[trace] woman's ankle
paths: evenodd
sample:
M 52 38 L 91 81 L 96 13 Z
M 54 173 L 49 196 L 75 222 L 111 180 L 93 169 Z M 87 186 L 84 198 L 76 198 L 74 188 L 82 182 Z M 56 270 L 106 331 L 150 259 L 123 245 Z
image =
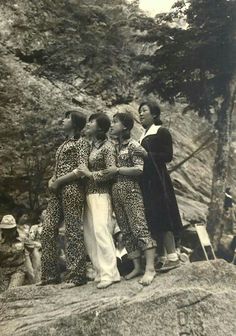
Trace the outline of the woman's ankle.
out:
M 153 266 L 149 266 L 145 268 L 145 273 L 150 272 L 150 273 L 155 272 L 156 272 L 155 269 L 154 264 Z

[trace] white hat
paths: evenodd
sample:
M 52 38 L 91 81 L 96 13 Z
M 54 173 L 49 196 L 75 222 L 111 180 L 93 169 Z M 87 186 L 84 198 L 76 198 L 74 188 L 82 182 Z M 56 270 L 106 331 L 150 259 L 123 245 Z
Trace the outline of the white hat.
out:
M 16 227 L 16 223 L 15 218 L 11 215 L 5 215 L 5 217 L 4 215 L 0 224 L 0 229 L 9 229 L 14 228 Z

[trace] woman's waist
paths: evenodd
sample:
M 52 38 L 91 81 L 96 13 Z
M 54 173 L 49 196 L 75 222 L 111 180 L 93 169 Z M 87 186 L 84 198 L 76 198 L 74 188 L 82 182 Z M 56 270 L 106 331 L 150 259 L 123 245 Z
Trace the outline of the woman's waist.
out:
M 112 186 L 112 190 L 114 194 L 114 191 L 118 191 L 117 192 L 126 190 L 127 191 L 136 190 L 140 190 L 140 183 L 139 179 L 135 178 L 127 177 L 128 176 L 124 176 L 120 177 L 117 177 L 114 181 L 113 185 Z
M 93 165 L 89 164 L 88 167 L 88 169 L 92 172 L 97 172 L 105 170 L 107 167 L 106 165 L 101 165 L 103 164 L 99 165 Z
M 66 174 L 70 173 L 77 168 L 78 168 L 78 164 L 75 162 L 64 162 L 66 163 L 61 162 L 60 163 L 56 165 L 54 171 L 56 176 L 59 177 Z
M 164 174 L 168 174 L 168 172 L 167 167 L 165 163 L 161 164 L 158 164 L 154 165 L 154 163 L 149 163 L 144 165 L 143 172 L 142 176 L 144 177 L 148 177 L 152 178 L 156 176 L 158 176 Z
M 106 182 L 96 182 L 92 180 L 89 180 L 86 187 L 86 194 L 97 194 L 95 193 L 101 194 L 106 193 L 110 193 L 112 183 L 110 182 L 112 181 Z
M 131 183 L 135 183 L 139 184 L 140 178 L 140 176 L 129 176 L 121 175 L 117 175 L 115 179 L 114 180 L 114 184 L 120 183 L 121 184 Z

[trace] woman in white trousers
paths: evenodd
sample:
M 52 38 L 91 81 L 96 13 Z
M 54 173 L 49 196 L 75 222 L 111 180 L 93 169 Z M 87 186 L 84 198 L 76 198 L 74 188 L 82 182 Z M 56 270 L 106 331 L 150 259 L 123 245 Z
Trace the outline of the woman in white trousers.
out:
M 92 263 L 96 271 L 97 275 L 95 280 L 99 282 L 97 288 L 101 289 L 109 286 L 116 282 L 120 282 L 120 275 L 117 267 L 115 246 L 113 240 L 111 229 L 112 214 L 111 197 L 111 185 L 110 176 L 104 174 L 104 170 L 110 167 L 115 167 L 116 163 L 116 158 L 114 145 L 107 139 L 106 134 L 110 127 L 110 119 L 103 113 L 97 113 L 90 116 L 87 126 L 87 133 L 91 138 L 91 150 L 89 158 L 89 167 L 78 167 L 78 174 L 83 174 L 88 177 L 87 190 L 87 204 L 85 212 L 84 231 L 85 244 Z

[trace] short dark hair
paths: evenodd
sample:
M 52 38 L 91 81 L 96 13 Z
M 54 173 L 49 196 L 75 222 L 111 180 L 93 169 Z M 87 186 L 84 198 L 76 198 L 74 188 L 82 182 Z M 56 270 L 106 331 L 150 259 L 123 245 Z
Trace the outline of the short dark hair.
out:
M 146 100 L 141 103 L 138 110 L 140 113 L 140 109 L 145 105 L 147 105 L 149 108 L 154 120 L 154 124 L 157 125 L 162 125 L 162 122 L 160 118 L 161 110 L 159 105 L 154 101 L 152 101 Z
M 108 132 L 111 125 L 110 119 L 109 118 L 105 113 L 101 112 L 97 113 L 92 114 L 89 118 L 89 121 L 96 120 L 96 122 L 99 128 L 99 133 L 98 131 L 97 137 L 102 140 L 104 140 L 106 137 L 106 133 Z
M 7 232 L 11 233 L 14 237 L 14 239 L 18 238 L 19 237 L 19 233 L 17 229 L 17 227 L 13 227 L 15 228 L 5 229 L 1 229 L 2 231 L 2 238 L 5 239 L 6 235 L 5 233 Z
M 79 138 L 80 136 L 81 131 L 83 130 L 86 124 L 86 117 L 82 112 L 71 110 L 73 111 L 66 111 L 65 113 L 65 117 L 71 116 L 72 125 L 75 131 L 75 138 Z
M 127 130 L 131 131 L 134 125 L 134 119 L 132 115 L 130 114 L 132 113 L 124 112 L 118 112 L 120 113 L 116 113 L 113 117 L 114 118 L 120 119 L 119 120 L 123 125 L 124 126 L 128 129 Z

